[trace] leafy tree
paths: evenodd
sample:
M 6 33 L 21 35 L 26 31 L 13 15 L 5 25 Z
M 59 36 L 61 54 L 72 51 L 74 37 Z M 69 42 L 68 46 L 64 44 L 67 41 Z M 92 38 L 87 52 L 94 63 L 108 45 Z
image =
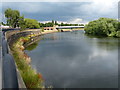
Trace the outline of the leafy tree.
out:
M 120 31 L 117 31 L 116 36 L 119 37 L 120 37 Z
M 7 25 L 3 22 L 1 22 L 0 25 L 2 25 L 6 26 Z
M 5 10 L 5 16 L 7 19 L 7 24 L 12 27 L 15 28 L 19 26 L 18 21 L 19 23 L 20 12 L 17 10 L 13 10 L 10 8 L 9 8 Z
M 58 23 L 54 25 L 65 26 L 81 26 L 82 24 L 81 25 L 77 24 L 71 24 L 61 22 L 63 23 L 59 24 Z
M 58 25 L 57 21 L 55 21 L 55 25 Z
M 41 27 L 45 27 L 45 24 L 43 23 L 39 23 L 40 28 Z
M 47 22 L 49 23 L 45 23 L 45 27 L 53 27 L 54 24 L 51 22 Z
M 60 26 L 64 26 L 64 25 L 63 21 Z
M 25 21 L 26 28 L 35 29 L 40 28 L 39 24 L 37 20 L 33 19 L 26 18 Z
M 100 19 L 89 22 L 89 24 L 85 26 L 85 33 L 88 34 L 92 35 L 105 36 L 117 37 L 120 35 L 116 35 L 120 33 L 116 32 L 120 29 L 118 29 L 118 25 L 120 27 L 117 20 L 109 18 L 100 18 Z
M 26 29 L 26 23 L 24 19 L 24 16 L 20 16 L 22 17 L 19 17 L 19 26 L 21 29 L 22 30 Z
M 54 24 L 54 20 L 52 20 L 52 24 Z
M 79 26 L 84 26 L 84 24 L 79 24 Z

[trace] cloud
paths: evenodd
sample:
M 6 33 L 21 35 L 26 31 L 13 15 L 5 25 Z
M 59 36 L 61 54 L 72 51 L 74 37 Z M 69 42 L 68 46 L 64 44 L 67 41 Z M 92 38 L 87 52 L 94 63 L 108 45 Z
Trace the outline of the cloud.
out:
M 4 2 L 91 2 L 93 0 L 3 0 L 5 1 L 1 1 Z
M 38 5 L 40 4 L 27 3 L 23 3 L 17 7 L 20 8 L 25 7 L 20 11 L 30 13 L 35 13 L 41 11 L 43 11 L 41 7 L 42 5 L 43 4 Z
M 93 1 L 87 4 L 84 4 L 78 8 L 78 9 L 82 8 L 82 12 L 83 12 L 88 15 L 93 16 L 97 15 L 96 16 L 98 15 L 99 16 L 106 16 L 110 17 L 108 16 L 114 17 L 114 15 L 117 19 L 116 15 L 117 17 L 118 13 L 117 15 L 118 11 L 117 8 L 118 10 L 118 1 L 120 0 L 91 0 Z
M 83 20 L 79 18 L 74 18 L 76 19 L 73 19 L 69 21 L 68 22 L 68 23 L 75 24 L 80 24 Z
M 9 2 L 7 3 L 3 3 L 3 9 L 10 8 L 19 10 L 20 12 L 27 13 L 37 13 L 41 12 L 44 13 L 48 13 L 52 11 L 53 9 L 54 11 L 54 8 L 49 6 L 50 5 L 46 6 L 47 3 L 42 3 L 44 2 L 39 3 L 35 2 L 18 2 L 20 3 L 16 2 L 12 3 L 13 2 Z
M 44 21 L 55 20 L 63 22 L 80 23 L 86 22 L 97 19 L 101 17 L 116 18 L 118 17 L 118 9 L 117 11 L 118 5 L 118 0 L 83 0 L 78 0 L 80 2 L 76 2 L 77 0 L 74 0 L 74 2 L 71 2 L 67 1 L 67 2 L 60 0 L 54 0 L 54 2 L 38 2 L 31 0 L 24 0 L 25 2 L 14 2 L 8 3 L 10 2 L 3 3 L 3 10 L 5 10 L 5 8 L 10 8 L 19 10 L 23 15 L 24 13 L 25 18 L 30 18 L 37 19 L 39 21 Z M 30 1 L 30 2 L 26 2 L 28 1 Z M 44 0 L 46 1 L 48 0 Z

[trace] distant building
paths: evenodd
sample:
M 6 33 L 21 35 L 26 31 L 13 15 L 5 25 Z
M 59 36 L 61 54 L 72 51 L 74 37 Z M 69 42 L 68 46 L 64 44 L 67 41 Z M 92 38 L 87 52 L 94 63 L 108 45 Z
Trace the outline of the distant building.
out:
M 11 26 L 6 26 L 0 25 L 0 28 L 5 29 L 9 29 L 10 27 Z

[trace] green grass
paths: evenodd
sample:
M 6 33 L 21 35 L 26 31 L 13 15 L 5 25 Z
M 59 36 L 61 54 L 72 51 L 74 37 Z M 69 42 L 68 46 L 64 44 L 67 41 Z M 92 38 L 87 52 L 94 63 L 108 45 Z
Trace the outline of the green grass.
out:
M 29 65 L 26 59 L 25 60 L 25 55 L 23 50 L 22 52 L 20 48 L 19 47 L 24 43 L 22 42 L 21 41 L 22 38 L 22 41 L 26 40 L 25 41 L 29 39 L 28 37 L 23 37 L 21 38 L 15 42 L 12 47 L 12 53 L 14 58 L 17 65 L 18 70 L 19 70 L 25 84 L 27 88 L 43 88 L 44 87 L 43 82 L 44 82 L 42 78 L 42 75 L 36 72 L 30 65 L 30 63 Z
M 21 74 L 25 83 L 27 84 L 25 85 L 29 88 L 42 88 L 43 86 L 43 85 L 39 83 L 43 83 L 42 82 L 41 78 L 40 80 L 37 73 L 32 69 L 30 68 L 32 67 L 28 67 L 26 70 L 21 72 Z

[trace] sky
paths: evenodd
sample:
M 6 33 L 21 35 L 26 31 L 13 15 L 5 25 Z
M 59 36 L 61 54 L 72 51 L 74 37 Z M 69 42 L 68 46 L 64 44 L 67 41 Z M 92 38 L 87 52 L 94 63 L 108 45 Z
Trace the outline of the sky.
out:
M 29 2 L 13 2 L 15 1 L 9 2 L 2 2 L 2 19 L 4 20 L 5 18 L 3 12 L 4 14 L 5 9 L 10 8 L 19 10 L 21 14 L 25 16 L 25 18 L 30 18 L 35 19 L 41 22 L 45 22 L 53 20 L 55 20 L 59 22 L 71 23 L 75 23 L 79 24 L 82 23 L 86 23 L 90 21 L 95 20 L 101 17 L 113 18 L 117 19 L 118 17 L 118 1 L 120 0 L 92 0 L 88 1 L 84 0 L 72 2 L 62 2 L 58 0 L 54 0 L 51 2 L 45 1 L 47 2 L 38 2 L 40 1 L 34 2 L 33 0 L 29 0 Z

